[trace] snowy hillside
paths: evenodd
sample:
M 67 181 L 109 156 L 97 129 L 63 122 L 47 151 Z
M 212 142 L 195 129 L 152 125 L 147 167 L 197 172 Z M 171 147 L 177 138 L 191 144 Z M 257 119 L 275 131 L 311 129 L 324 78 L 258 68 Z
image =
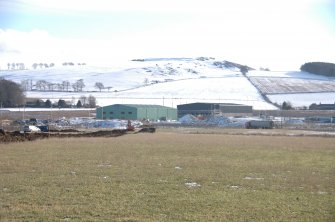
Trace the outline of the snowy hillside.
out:
M 25 80 L 31 82 L 33 86 L 33 91 L 27 91 L 27 97 L 57 100 L 62 99 L 72 100 L 74 103 L 82 96 L 92 95 L 96 97 L 98 105 L 134 103 L 156 104 L 174 107 L 180 104 L 195 102 L 226 102 L 252 105 L 256 109 L 276 109 L 276 107 L 264 101 L 263 93 L 274 102 L 281 103 L 288 100 L 294 105 L 307 106 L 314 102 L 333 103 L 335 99 L 335 79 L 318 76 L 302 72 L 273 72 L 249 71 L 245 77 L 239 70 L 241 65 L 222 60 L 201 57 L 196 59 L 188 58 L 158 58 L 128 61 L 117 66 L 108 67 L 94 66 L 58 66 L 33 70 L 0 70 L 0 77 L 20 83 Z M 76 92 L 70 87 L 71 92 L 65 92 L 59 88 L 63 81 L 69 81 L 71 85 L 79 79 L 83 79 L 85 86 L 82 92 Z M 36 82 L 44 80 L 52 85 L 52 91 L 44 91 L 36 90 Z M 100 92 L 94 85 L 98 82 L 102 82 L 105 88 Z M 311 100 L 311 94 L 316 95 L 315 100 Z

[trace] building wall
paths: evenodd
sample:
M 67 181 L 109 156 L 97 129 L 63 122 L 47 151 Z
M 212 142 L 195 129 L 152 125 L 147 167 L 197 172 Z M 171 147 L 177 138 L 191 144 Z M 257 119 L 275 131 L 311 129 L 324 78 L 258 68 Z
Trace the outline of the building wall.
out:
M 138 108 L 137 113 L 138 111 L 137 118 L 138 119 L 147 119 L 156 121 L 159 120 L 176 120 L 177 118 L 177 110 L 172 108 L 166 107 L 159 107 L 155 108 L 154 107 L 150 108 Z
M 309 109 L 312 110 L 335 110 L 335 104 L 314 104 L 310 105 Z
M 161 106 L 139 105 L 123 105 L 117 104 L 109 106 L 97 108 L 96 113 L 96 118 L 101 120 L 103 116 L 105 120 L 106 119 L 123 119 L 138 120 L 147 119 L 155 121 L 162 119 L 171 120 L 177 120 L 177 110 L 173 108 L 165 107 Z
M 113 106 L 108 106 L 97 108 L 96 113 L 96 118 L 99 119 L 128 119 L 135 120 L 137 116 L 137 109 L 131 107 L 120 105 L 111 105 Z
M 221 103 L 223 104 L 215 103 L 193 103 L 189 104 L 177 105 L 178 111 L 178 116 L 179 118 L 187 114 L 207 116 L 212 115 L 228 115 L 229 113 L 229 116 L 239 114 L 252 114 L 252 106 L 242 105 L 236 104 L 232 104 L 226 103 L 228 104 Z
M 196 116 L 199 115 L 205 116 L 212 115 L 214 110 L 219 108 L 218 104 L 206 103 L 193 103 L 189 104 L 177 105 L 178 112 L 178 116 L 179 118 L 187 114 L 191 114 Z
M 220 109 L 222 112 L 223 113 L 250 113 L 250 115 L 253 111 L 252 106 L 240 105 L 226 105 L 222 104 L 221 106 L 220 104 Z

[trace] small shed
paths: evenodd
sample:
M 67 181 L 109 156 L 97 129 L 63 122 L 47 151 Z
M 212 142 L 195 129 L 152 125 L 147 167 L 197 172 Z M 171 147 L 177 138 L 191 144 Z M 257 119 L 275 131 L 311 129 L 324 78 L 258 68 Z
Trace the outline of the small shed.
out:
M 139 120 L 143 120 L 143 119 L 155 121 L 160 120 L 177 120 L 177 109 L 158 105 L 152 105 L 130 104 L 115 104 L 108 106 L 100 107 L 96 109 L 96 119 L 116 119 Z

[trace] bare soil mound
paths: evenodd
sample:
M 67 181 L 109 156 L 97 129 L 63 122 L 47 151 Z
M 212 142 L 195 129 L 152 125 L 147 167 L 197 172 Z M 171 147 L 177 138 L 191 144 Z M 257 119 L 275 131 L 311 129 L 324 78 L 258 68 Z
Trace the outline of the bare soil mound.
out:
M 59 138 L 74 137 L 115 137 L 120 136 L 126 134 L 127 130 L 104 130 L 106 131 L 85 132 L 76 131 L 66 132 L 60 131 L 56 132 L 44 133 L 22 133 L 18 131 L 10 132 L 4 132 L 0 133 L 0 143 L 22 142 L 28 141 L 32 141 L 37 139 L 41 139 L 53 137 Z

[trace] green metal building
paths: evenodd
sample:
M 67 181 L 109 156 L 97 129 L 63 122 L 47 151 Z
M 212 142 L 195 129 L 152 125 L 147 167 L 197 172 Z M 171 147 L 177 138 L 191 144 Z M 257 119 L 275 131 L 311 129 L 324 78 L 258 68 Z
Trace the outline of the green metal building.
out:
M 161 120 L 177 120 L 177 109 L 158 105 L 149 105 L 127 104 L 117 104 L 113 105 L 96 108 L 96 119 L 112 119 L 141 120 L 145 119 L 154 121 Z

